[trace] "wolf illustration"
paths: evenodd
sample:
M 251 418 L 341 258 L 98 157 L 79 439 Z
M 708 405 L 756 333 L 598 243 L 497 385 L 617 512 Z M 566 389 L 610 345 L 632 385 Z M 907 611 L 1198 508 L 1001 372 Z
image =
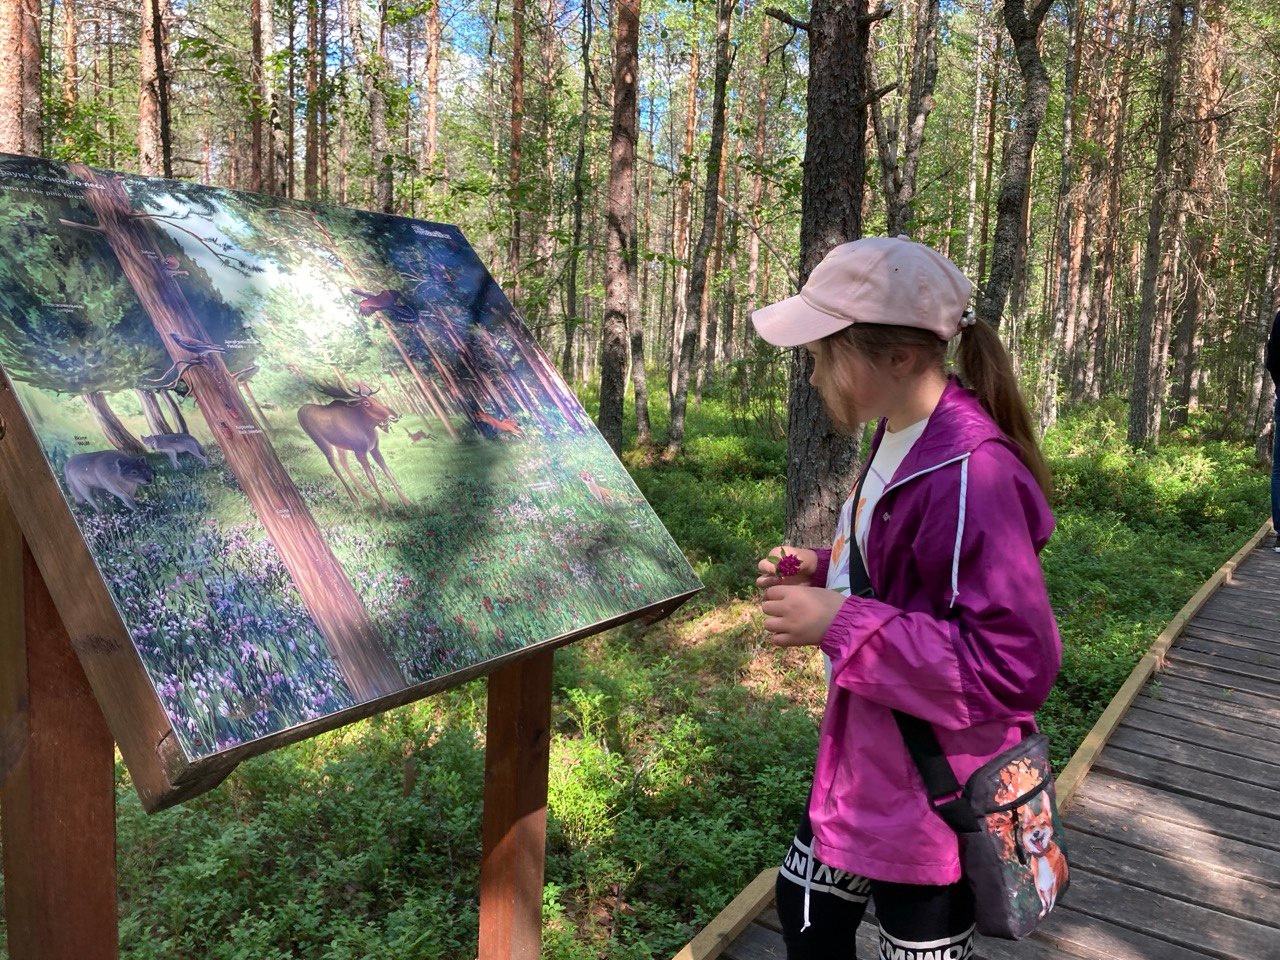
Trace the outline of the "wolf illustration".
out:
M 114 495 L 131 510 L 137 509 L 134 497 L 139 486 L 148 484 L 154 480 L 154 472 L 146 460 L 115 451 L 99 451 L 71 456 L 65 464 L 64 476 L 75 503 L 91 505 L 97 512 L 101 506 L 95 497 L 96 491 L 105 491 Z
M 207 468 L 210 464 L 202 447 L 196 438 L 186 433 L 177 433 L 141 437 L 143 444 L 148 448 L 155 451 L 167 453 L 174 468 L 178 467 L 178 453 L 186 453 L 196 458 Z
M 1024 847 L 1029 855 L 1030 865 L 1042 907 L 1039 917 L 1043 918 L 1053 907 L 1059 894 L 1066 887 L 1068 878 L 1067 861 L 1061 849 L 1053 840 L 1052 810 L 1046 795 L 1042 792 L 1020 810 L 1020 826 Z

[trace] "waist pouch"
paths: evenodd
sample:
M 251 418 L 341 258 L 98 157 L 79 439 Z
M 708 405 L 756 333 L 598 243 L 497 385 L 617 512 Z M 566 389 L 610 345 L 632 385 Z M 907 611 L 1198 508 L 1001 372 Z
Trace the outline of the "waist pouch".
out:
M 1028 935 L 1046 917 L 1069 884 L 1067 856 L 1056 803 L 1048 740 L 1036 733 L 988 762 L 968 779 L 962 795 L 972 812 L 975 830 L 958 832 L 964 874 L 974 892 L 977 928 L 984 935 L 1018 940 Z

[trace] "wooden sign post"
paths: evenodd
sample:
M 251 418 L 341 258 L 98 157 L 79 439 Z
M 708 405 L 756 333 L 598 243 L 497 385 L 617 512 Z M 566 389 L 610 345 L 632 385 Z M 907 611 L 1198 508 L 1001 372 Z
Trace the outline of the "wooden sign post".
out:
M 479 950 L 479 960 L 536 960 L 540 953 L 542 896 L 545 860 L 553 651 L 547 650 L 503 668 L 489 676 L 485 784 L 483 815 Z
M 5 498 L 0 493 L 0 825 L 3 829 L 4 906 L 12 960 L 115 960 L 118 954 L 116 898 L 113 741 L 44 581 Z

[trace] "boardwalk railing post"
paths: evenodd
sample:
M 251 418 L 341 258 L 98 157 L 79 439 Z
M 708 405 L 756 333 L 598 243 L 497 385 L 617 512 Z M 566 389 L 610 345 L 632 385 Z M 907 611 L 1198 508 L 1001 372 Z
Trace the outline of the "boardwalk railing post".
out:
M 494 672 L 489 679 L 480 894 L 479 960 L 536 960 L 540 953 L 542 893 L 544 876 L 553 652 L 547 649 Z
M 0 825 L 3 831 L 4 904 L 10 956 L 15 960 L 114 960 L 118 955 L 115 855 L 114 744 L 39 570 L 20 533 L 6 499 L 0 494 Z

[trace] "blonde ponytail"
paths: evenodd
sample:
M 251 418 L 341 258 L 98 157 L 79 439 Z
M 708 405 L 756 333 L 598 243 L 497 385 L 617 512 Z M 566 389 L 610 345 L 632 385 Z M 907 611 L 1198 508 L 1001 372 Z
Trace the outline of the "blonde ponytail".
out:
M 973 392 L 1004 434 L 1020 448 L 1022 459 L 1046 497 L 1052 495 L 1052 481 L 1049 467 L 1041 451 L 1030 413 L 1023 398 L 1008 354 L 996 331 L 984 321 L 979 321 L 961 330 L 956 358 L 961 381 Z

